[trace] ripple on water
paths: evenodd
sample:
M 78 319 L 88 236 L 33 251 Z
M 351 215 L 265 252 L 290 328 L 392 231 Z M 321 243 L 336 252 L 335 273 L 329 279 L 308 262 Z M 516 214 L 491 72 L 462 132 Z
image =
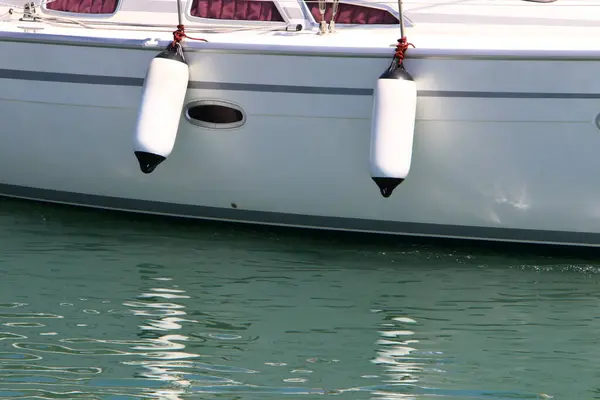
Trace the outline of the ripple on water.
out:
M 12 319 L 27 318 L 53 318 L 60 319 L 64 318 L 63 316 L 54 314 L 46 313 L 0 313 L 0 318 Z
M 5 326 L 19 328 L 35 328 L 44 327 L 47 325 L 41 324 L 43 323 L 31 322 L 8 322 L 3 324 Z
M 2 352 L 0 354 L 0 362 L 7 361 L 29 361 L 38 360 L 42 359 L 42 357 L 36 355 L 24 353 Z
M 48 353 L 75 355 L 126 355 L 131 353 L 110 349 L 75 349 L 64 346 L 44 343 L 37 343 L 24 342 L 20 343 L 15 343 L 12 345 L 16 348 L 33 351 Z
M 265 394 L 288 395 L 321 395 L 330 394 L 336 392 L 325 389 L 317 388 L 289 387 L 256 386 L 250 385 L 229 385 L 227 386 L 192 386 L 188 389 L 191 394 L 195 393 L 212 394 L 227 394 L 231 395 L 240 394 Z
M 26 339 L 27 337 L 23 335 L 13 333 L 9 332 L 0 332 L 0 341 L 5 340 L 11 340 Z
M 69 374 L 86 375 L 92 375 L 101 373 L 103 369 L 96 367 L 69 367 L 65 366 L 59 367 L 53 367 L 41 365 L 33 364 L 18 364 L 2 363 L 0 366 L 0 373 L 3 373 L 7 371 L 19 371 L 42 372 L 48 372 Z
M 10 303 L 0 303 L 0 308 L 14 308 L 23 307 L 29 305 L 26 303 L 12 302 Z

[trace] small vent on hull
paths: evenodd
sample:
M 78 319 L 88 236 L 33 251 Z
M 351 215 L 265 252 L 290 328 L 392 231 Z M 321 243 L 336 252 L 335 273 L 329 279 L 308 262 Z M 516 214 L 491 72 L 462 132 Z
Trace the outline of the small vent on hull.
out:
M 185 115 L 186 118 L 189 122 L 199 126 L 216 129 L 228 129 L 240 127 L 245 123 L 245 116 L 242 110 L 237 106 L 228 102 L 213 100 L 205 100 L 192 103 L 187 105 Z

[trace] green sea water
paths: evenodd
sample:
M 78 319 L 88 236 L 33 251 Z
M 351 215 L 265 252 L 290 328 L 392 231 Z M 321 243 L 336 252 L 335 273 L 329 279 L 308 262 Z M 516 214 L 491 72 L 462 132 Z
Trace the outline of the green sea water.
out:
M 408 239 L 269 229 L 118 214 L 0 199 L 0 399 L 318 399 L 322 398 L 430 400 L 485 399 L 600 399 L 600 269 L 594 255 L 558 254 L 546 248 L 518 249 L 449 242 L 421 242 Z

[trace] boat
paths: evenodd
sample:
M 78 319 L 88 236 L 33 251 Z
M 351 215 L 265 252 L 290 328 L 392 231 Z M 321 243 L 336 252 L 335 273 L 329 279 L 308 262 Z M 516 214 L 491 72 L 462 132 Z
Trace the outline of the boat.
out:
M 377 0 L 4 0 L 0 1 L 0 196 L 148 214 L 293 227 L 400 235 L 584 246 L 600 246 L 600 77 L 600 42 L 591 39 L 600 33 L 600 15 L 596 0 L 472 0 L 468 1 L 412 0 L 392 4 Z

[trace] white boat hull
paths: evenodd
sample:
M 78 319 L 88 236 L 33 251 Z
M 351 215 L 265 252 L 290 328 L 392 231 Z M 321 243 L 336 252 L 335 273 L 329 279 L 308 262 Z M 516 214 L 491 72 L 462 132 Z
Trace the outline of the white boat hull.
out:
M 513 59 L 437 58 L 421 57 L 404 61 L 419 88 L 411 176 L 388 198 L 383 198 L 369 176 L 369 151 L 373 87 L 379 74 L 387 67 L 390 59 L 378 55 L 297 57 L 284 53 L 196 51 L 187 53 L 191 80 L 185 103 L 205 99 L 224 100 L 240 106 L 248 119 L 241 128 L 225 130 L 203 128 L 182 119 L 175 146 L 168 159 L 149 175 L 141 174 L 130 143 L 135 126 L 143 78 L 148 65 L 158 50 L 53 45 L 50 58 L 47 44 L 0 41 L 0 53 L 13 56 L 0 58 L 0 195 L 128 211 L 265 224 L 396 234 L 600 246 L 600 132 L 594 120 L 600 111 L 600 59 L 586 61 Z

